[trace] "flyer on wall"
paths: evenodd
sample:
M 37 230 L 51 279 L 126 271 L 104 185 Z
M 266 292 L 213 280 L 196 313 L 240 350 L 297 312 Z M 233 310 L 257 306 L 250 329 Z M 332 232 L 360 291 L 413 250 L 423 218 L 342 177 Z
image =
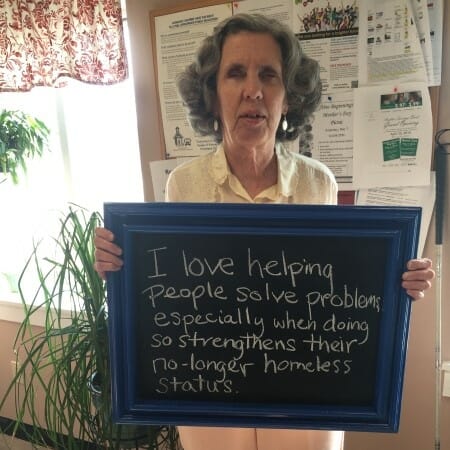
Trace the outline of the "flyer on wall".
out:
M 222 20 L 231 15 L 232 11 L 231 4 L 220 5 L 193 9 L 167 15 L 155 17 L 155 28 L 158 86 L 162 120 L 167 158 L 189 156 L 198 156 L 214 149 L 216 145 L 212 137 L 203 137 L 196 135 L 190 126 L 181 100 L 178 94 L 176 84 L 176 77 L 186 66 L 192 62 L 196 51 L 204 37 L 210 34 L 215 26 Z
M 156 161 L 152 161 L 149 163 L 152 181 L 152 184 L 154 196 L 154 200 L 157 202 L 165 202 L 165 189 L 168 178 L 173 169 L 179 165 L 192 159 L 191 157 L 181 157 L 179 158 L 174 158 Z
M 322 100 L 319 109 L 315 112 L 312 127 L 312 157 L 319 160 L 328 166 L 335 176 L 339 186 L 339 191 L 344 191 L 353 190 L 353 91 L 345 91 L 322 96 Z
M 428 84 L 431 86 L 435 84 L 433 72 L 433 60 L 429 17 L 427 5 L 422 0 L 411 0 L 411 5 L 421 47 L 427 76 Z
M 428 16 L 430 25 L 430 33 L 433 61 L 433 77 L 431 85 L 441 85 L 442 59 L 443 29 L 443 23 L 444 7 L 443 0 L 427 1 Z
M 293 29 L 301 42 L 302 47 L 306 54 L 319 62 L 321 70 L 321 78 L 323 86 L 323 94 L 340 90 L 346 90 L 356 87 L 358 83 L 358 43 L 359 21 L 359 1 L 355 0 L 344 4 L 341 0 L 294 0 Z
M 233 14 L 243 13 L 252 14 L 256 13 L 271 17 L 281 22 L 290 27 L 292 27 L 292 0 L 285 0 L 277 2 L 273 2 L 273 0 L 245 0 L 233 2 Z
M 422 209 L 418 250 L 418 256 L 422 256 L 428 231 L 431 221 L 435 200 L 435 195 L 436 191 L 435 184 L 435 172 L 430 172 L 431 181 L 430 185 L 426 186 L 398 187 L 362 189 L 358 191 L 356 204 L 366 206 L 394 206 L 417 207 L 421 207 Z
M 385 83 L 391 81 L 401 82 L 412 81 L 426 81 L 427 77 L 424 59 L 418 33 L 410 6 L 409 0 L 367 0 L 361 3 L 360 14 L 359 52 L 359 86 Z
M 358 150 L 353 153 L 353 180 L 355 188 L 387 187 L 400 186 L 422 186 L 430 184 L 430 171 L 432 152 L 432 115 L 430 98 L 427 83 L 411 83 L 392 85 L 385 85 L 359 88 L 354 91 L 354 148 Z

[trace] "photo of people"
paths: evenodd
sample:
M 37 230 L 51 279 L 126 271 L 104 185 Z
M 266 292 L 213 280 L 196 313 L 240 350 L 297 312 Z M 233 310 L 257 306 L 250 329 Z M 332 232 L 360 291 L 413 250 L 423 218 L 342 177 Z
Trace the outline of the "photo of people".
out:
M 404 92 L 389 94 L 385 94 L 380 96 L 380 109 L 388 109 L 409 107 L 418 106 L 422 106 L 422 95 L 421 91 L 411 91 L 409 92 Z
M 305 12 L 299 16 L 301 27 L 300 32 L 309 33 L 328 31 L 344 31 L 349 30 L 358 26 L 358 8 L 355 1 L 351 4 L 345 4 L 341 3 L 341 7 L 331 6 L 329 1 L 325 6 L 318 6 L 323 2 L 312 0 L 295 0 L 296 5 L 301 4 L 304 8 Z

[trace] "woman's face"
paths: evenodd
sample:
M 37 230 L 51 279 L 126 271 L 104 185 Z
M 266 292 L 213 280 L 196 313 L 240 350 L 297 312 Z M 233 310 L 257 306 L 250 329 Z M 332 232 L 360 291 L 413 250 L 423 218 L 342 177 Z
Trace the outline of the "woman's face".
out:
M 221 119 L 225 149 L 235 146 L 243 146 L 252 147 L 264 145 L 272 150 L 275 143 L 275 135 L 280 121 L 281 115 L 287 113 L 287 106 L 283 81 L 281 53 L 279 46 L 271 35 L 262 33 L 241 32 L 227 37 L 223 45 L 221 59 L 217 76 L 217 93 L 218 97 L 217 114 Z

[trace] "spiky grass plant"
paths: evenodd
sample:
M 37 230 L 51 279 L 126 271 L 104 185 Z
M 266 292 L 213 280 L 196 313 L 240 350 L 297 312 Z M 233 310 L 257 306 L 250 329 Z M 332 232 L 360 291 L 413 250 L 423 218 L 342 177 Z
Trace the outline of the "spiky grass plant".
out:
M 111 422 L 111 413 L 106 294 L 105 285 L 94 270 L 94 253 L 93 238 L 95 228 L 103 222 L 99 213 L 88 214 L 83 208 L 72 206 L 59 220 L 60 229 L 57 236 L 51 239 L 53 249 L 43 253 L 43 241 L 35 245 L 31 256 L 25 266 L 19 280 L 19 290 L 25 311 L 25 317 L 19 328 L 14 345 L 17 359 L 17 371 L 0 405 L 0 410 L 9 395 L 14 395 L 17 418 L 16 427 L 24 423 L 30 424 L 27 438 L 34 444 L 45 445 L 62 450 L 75 450 L 87 448 L 140 448 L 177 450 L 179 446 L 176 429 L 172 427 L 138 427 L 130 425 L 116 425 Z M 38 286 L 32 294 L 27 294 L 26 281 L 30 274 L 38 277 Z M 35 315 L 44 313 L 45 319 L 43 328 L 32 325 Z M 38 400 L 43 397 L 43 406 Z

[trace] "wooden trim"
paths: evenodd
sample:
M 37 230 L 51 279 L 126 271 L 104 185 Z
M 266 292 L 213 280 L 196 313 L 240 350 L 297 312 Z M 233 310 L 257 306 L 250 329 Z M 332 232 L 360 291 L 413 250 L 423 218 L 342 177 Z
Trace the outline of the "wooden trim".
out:
M 189 10 L 193 10 L 204 7 L 213 6 L 224 4 L 231 4 L 236 2 L 230 2 L 222 0 L 196 0 L 186 4 L 170 6 L 171 7 L 162 8 L 150 11 L 150 20 L 154 22 L 154 18 L 159 16 L 168 15 L 175 13 Z

